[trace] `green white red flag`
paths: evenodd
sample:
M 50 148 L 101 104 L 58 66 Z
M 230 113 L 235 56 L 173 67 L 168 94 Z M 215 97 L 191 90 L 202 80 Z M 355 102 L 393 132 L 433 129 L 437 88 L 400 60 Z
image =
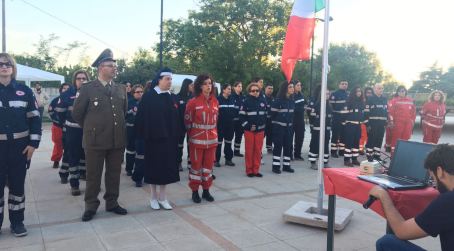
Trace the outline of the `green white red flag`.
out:
M 293 71 L 297 61 L 310 60 L 310 50 L 311 40 L 313 36 L 316 20 L 314 15 L 325 7 L 324 0 L 295 0 L 289 21 L 285 40 L 282 52 L 281 63 L 281 69 L 285 75 L 287 80 L 290 81 L 292 77 Z

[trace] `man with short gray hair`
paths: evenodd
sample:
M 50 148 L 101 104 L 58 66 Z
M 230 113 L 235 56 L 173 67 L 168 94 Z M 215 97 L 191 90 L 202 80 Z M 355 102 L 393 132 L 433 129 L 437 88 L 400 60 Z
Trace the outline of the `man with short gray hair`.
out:
M 368 138 L 366 146 L 366 152 L 368 160 L 371 161 L 374 159 L 381 161 L 383 161 L 380 156 L 381 156 L 381 149 L 386 126 L 388 113 L 387 106 L 387 98 L 383 96 L 383 84 L 377 83 L 374 87 L 374 94 L 367 99 L 366 103 L 365 114 L 367 123 L 366 124 L 367 128 Z

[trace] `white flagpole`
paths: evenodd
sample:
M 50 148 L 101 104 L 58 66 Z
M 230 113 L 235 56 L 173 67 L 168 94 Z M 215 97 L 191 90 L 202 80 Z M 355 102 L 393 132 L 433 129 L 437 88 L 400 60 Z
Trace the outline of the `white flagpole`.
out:
M 328 62 L 328 56 L 329 42 L 328 38 L 329 30 L 329 6 L 329 0 L 325 0 L 324 34 L 323 47 L 323 63 L 322 76 L 321 93 L 320 124 L 319 154 L 318 163 L 318 180 L 319 186 L 317 206 L 318 213 L 322 215 L 323 205 L 323 187 L 322 170 L 324 167 L 324 147 L 325 143 L 326 113 L 326 98 L 327 86 Z

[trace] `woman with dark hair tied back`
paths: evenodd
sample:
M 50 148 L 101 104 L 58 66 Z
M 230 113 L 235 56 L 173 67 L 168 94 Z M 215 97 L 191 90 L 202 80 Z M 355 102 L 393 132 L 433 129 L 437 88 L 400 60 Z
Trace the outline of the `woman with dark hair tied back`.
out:
M 138 179 L 138 174 L 142 172 L 143 173 L 143 155 L 144 157 L 143 140 L 136 137 L 135 119 L 137 112 L 139 103 L 144 93 L 143 86 L 139 84 L 135 84 L 137 85 L 132 86 L 130 93 L 131 97 L 128 101 L 128 109 L 125 118 L 126 122 L 127 134 L 126 159 L 126 170 L 128 176 L 132 176 L 132 180 L 136 182 L 136 187 L 142 187 L 143 174 Z
M 446 109 L 445 100 L 445 96 L 443 92 L 439 90 L 435 90 L 430 93 L 427 103 L 425 102 L 421 111 L 423 135 L 423 142 L 437 144 L 440 137 L 443 126 L 445 122 Z
M 293 149 L 294 151 L 292 156 L 296 160 L 304 160 L 301 154 L 304 139 L 305 127 L 304 115 L 307 103 L 302 91 L 302 83 L 296 79 L 294 82 L 295 89 L 295 93 L 293 97 L 295 103 L 294 122 L 293 120 L 294 130 L 294 145 Z
M 359 166 L 360 164 L 357 159 L 359 155 L 359 143 L 361 135 L 361 125 L 367 122 L 365 118 L 364 112 L 365 106 L 363 92 L 359 86 L 353 88 L 351 92 L 344 108 L 345 112 L 343 117 L 342 122 L 345 127 L 345 141 L 344 164 L 345 166 L 352 167 L 355 165 Z
M 209 190 L 213 181 L 213 176 L 212 174 L 216 148 L 218 144 L 217 130 L 218 102 L 214 93 L 214 80 L 207 74 L 198 75 L 194 83 L 194 97 L 187 104 L 184 118 L 189 140 L 191 167 L 189 171 L 189 186 L 192 191 L 192 200 L 196 203 L 200 203 L 201 199 L 198 190 L 201 185 L 203 190 L 202 197 L 210 202 L 215 201 Z
M 319 85 L 314 89 L 314 93 L 308 106 L 309 120 L 311 132 L 311 137 L 309 153 L 309 160 L 311 164 L 311 169 L 318 169 L 316 162 L 319 155 L 320 132 L 321 130 L 320 126 L 321 104 L 321 85 Z M 332 108 L 329 99 L 330 95 L 330 91 L 326 89 L 326 104 L 325 127 L 324 158 L 324 165 L 328 164 L 329 158 L 329 151 L 331 131 L 332 119 Z
M 291 151 L 293 132 L 293 120 L 295 105 L 292 95 L 294 94 L 294 87 L 293 83 L 283 82 L 280 87 L 277 96 L 272 105 L 271 110 L 272 129 L 273 139 L 273 154 L 272 171 L 277 174 L 281 174 L 281 155 L 283 151 L 283 166 L 282 171 L 293 173 L 295 171 L 290 167 L 291 155 Z
M 228 166 L 236 166 L 232 161 L 233 156 L 232 143 L 233 138 L 234 134 L 234 119 L 237 115 L 238 112 L 235 108 L 235 100 L 230 97 L 231 93 L 231 88 L 230 84 L 223 84 L 221 90 L 221 95 L 218 96 L 219 109 L 219 113 L 217 125 L 218 135 L 218 144 L 216 152 L 216 161 L 214 165 L 217 167 L 220 167 L 220 160 L 221 156 L 222 144 L 224 141 L 224 148 L 225 164 Z
M 388 107 L 389 120 L 388 123 L 391 130 L 391 153 L 393 153 L 398 139 L 407 140 L 411 137 L 416 116 L 416 108 L 412 98 L 407 96 L 407 90 L 405 86 L 401 85 L 397 89 L 393 99 L 389 102 Z
M 184 115 L 186 107 L 187 102 L 193 97 L 193 93 L 194 87 L 193 80 L 187 78 L 183 80 L 181 88 L 177 95 L 179 106 L 179 114 L 181 126 L 181 135 L 178 142 L 178 148 L 177 161 L 179 165 L 179 171 L 183 171 L 182 163 L 182 159 L 184 144 L 184 140 L 186 136 L 186 129 L 184 125 Z M 189 143 L 187 149 L 187 168 L 190 169 L 191 165 L 189 154 Z

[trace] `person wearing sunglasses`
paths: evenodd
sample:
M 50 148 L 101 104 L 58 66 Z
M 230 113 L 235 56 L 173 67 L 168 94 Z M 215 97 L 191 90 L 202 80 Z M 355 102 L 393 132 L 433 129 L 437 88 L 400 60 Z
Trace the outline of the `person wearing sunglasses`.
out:
M 294 172 L 290 165 L 292 150 L 293 132 L 293 122 L 295 103 L 292 97 L 294 93 L 294 85 L 290 82 L 283 82 L 280 86 L 277 96 L 271 107 L 272 132 L 273 136 L 273 152 L 272 171 L 277 174 L 281 174 L 281 159 L 283 163 L 282 171 L 292 173 Z M 283 160 L 281 158 L 283 152 Z
M 13 234 L 18 237 L 27 235 L 27 231 L 24 225 L 25 198 L 24 187 L 26 174 L 27 170 L 30 166 L 30 161 L 36 148 L 38 148 L 41 138 L 41 120 L 36 101 L 32 90 L 27 86 L 16 81 L 17 71 L 17 67 L 14 59 L 8 53 L 0 53 L 0 162 L 0 208 L 0 232 L 3 221 L 3 207 L 8 208 L 10 225 L 10 229 Z M 9 194 L 5 197 L 4 190 L 7 181 Z
M 136 156 L 136 143 L 135 126 L 134 128 L 135 123 L 135 119 L 138 107 L 139 101 L 141 100 L 143 93 L 143 86 L 138 84 L 131 87 L 131 97 L 128 101 L 128 108 L 125 119 L 126 119 L 127 140 L 126 153 L 126 164 L 125 168 L 126 170 L 127 176 L 132 176 L 135 163 Z M 136 181 L 136 187 L 142 187 L 142 179 Z
M 411 137 L 416 116 L 416 108 L 413 99 L 407 96 L 407 89 L 402 85 L 398 87 L 394 96 L 388 105 L 389 118 L 388 123 L 391 130 L 391 153 L 393 154 L 396 145 L 398 140 L 407 140 Z
M 247 88 L 248 95 L 247 95 L 239 112 L 240 122 L 244 129 L 245 145 L 245 159 L 246 175 L 249 177 L 262 177 L 263 175 L 259 171 L 261 163 L 262 152 L 264 137 L 264 133 L 267 117 L 267 107 L 265 102 L 259 97 L 260 93 L 260 86 L 256 83 L 250 83 Z
M 80 179 L 85 180 L 86 175 L 85 168 L 85 154 L 82 146 L 83 130 L 81 126 L 75 121 L 72 115 L 74 102 L 78 92 L 83 84 L 89 80 L 88 73 L 84 70 L 78 70 L 73 75 L 72 87 L 67 91 L 61 94 L 60 99 L 55 109 L 59 117 L 60 123 L 64 125 L 64 132 L 65 144 L 64 148 L 67 153 L 68 159 L 68 165 L 62 165 L 59 172 L 62 185 L 68 183 L 68 175 L 70 186 L 72 196 L 78 196 L 82 193 L 79 188 Z

